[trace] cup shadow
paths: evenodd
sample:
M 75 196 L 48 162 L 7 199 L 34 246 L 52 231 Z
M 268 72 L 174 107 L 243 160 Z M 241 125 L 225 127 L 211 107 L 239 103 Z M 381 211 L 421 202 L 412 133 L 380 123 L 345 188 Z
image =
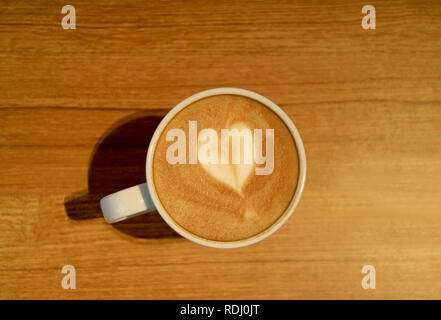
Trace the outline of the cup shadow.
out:
M 145 163 L 148 146 L 156 128 L 169 110 L 145 110 L 126 117 L 116 123 L 109 128 L 95 146 L 89 165 L 88 178 L 88 190 L 82 190 L 67 196 L 64 202 L 66 213 L 71 220 L 81 220 L 99 218 L 103 218 L 99 202 L 102 197 L 126 188 L 145 182 Z M 121 232 L 137 238 L 163 238 L 180 237 L 174 230 L 167 225 L 158 212 L 155 211 L 110 225 Z

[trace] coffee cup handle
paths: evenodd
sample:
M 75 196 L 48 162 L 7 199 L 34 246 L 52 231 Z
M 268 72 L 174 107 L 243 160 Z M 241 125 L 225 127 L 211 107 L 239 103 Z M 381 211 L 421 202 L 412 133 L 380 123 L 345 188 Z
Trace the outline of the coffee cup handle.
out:
M 111 224 L 131 218 L 154 210 L 156 209 L 154 205 L 148 190 L 147 184 L 143 183 L 111 194 L 101 199 L 100 203 L 103 214 L 106 221 Z

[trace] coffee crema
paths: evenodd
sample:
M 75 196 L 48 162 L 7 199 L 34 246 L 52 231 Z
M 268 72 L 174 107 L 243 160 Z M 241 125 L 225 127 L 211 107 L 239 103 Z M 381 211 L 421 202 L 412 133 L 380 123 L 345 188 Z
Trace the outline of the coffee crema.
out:
M 288 128 L 275 112 L 256 100 L 237 95 L 222 94 L 204 98 L 190 104 L 175 115 L 160 134 L 153 157 L 153 180 L 156 192 L 160 202 L 169 215 L 176 223 L 189 232 L 204 239 L 220 241 L 235 241 L 249 238 L 264 231 L 276 222 L 288 207 L 294 196 L 298 184 L 299 164 L 298 154 L 294 140 Z M 239 132 L 244 129 L 254 132 L 262 131 L 260 162 L 243 161 L 247 158 L 244 136 L 240 141 L 240 163 L 233 161 L 213 164 L 187 161 L 190 154 L 206 148 L 210 140 L 198 141 L 197 150 L 190 150 L 189 136 L 186 136 L 185 152 L 186 161 L 171 164 L 167 159 L 167 151 L 170 157 L 170 147 L 174 142 L 167 138 L 167 133 L 177 129 L 190 133 L 190 124 L 197 120 L 197 129 L 202 131 L 206 129 L 219 133 L 223 130 Z M 272 161 L 271 173 L 263 175 L 255 174 L 256 170 L 264 170 L 268 165 L 267 159 Z M 234 138 L 231 138 L 226 156 L 233 157 Z M 215 145 L 219 150 L 219 159 L 226 154 L 220 143 Z M 272 140 L 265 136 L 272 131 Z M 266 142 L 270 140 L 273 145 L 270 149 Z M 268 153 L 273 152 L 272 159 L 268 159 Z

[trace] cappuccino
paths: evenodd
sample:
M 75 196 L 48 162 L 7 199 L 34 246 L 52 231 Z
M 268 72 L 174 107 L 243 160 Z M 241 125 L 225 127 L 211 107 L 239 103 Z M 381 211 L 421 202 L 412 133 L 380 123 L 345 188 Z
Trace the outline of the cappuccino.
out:
M 295 143 L 291 133 L 283 121 L 276 113 L 258 101 L 238 95 L 220 94 L 195 101 L 177 113 L 168 123 L 159 137 L 153 157 L 153 183 L 160 202 L 171 218 L 185 230 L 204 239 L 220 241 L 234 241 L 248 238 L 263 232 L 276 222 L 288 207 L 297 189 L 299 170 L 299 159 Z

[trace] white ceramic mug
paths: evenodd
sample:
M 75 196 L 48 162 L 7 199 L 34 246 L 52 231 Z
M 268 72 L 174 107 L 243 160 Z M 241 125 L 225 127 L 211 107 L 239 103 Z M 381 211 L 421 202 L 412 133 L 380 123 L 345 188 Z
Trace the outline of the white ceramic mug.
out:
M 299 201 L 304 188 L 306 173 L 306 158 L 303 143 L 298 131 L 293 123 L 283 110 L 270 100 L 254 92 L 242 89 L 234 88 L 217 88 L 200 92 L 187 98 L 174 107 L 163 119 L 155 131 L 148 149 L 146 163 L 146 180 L 147 182 L 109 195 L 101 199 L 101 207 L 105 218 L 108 223 L 113 223 L 117 222 L 152 211 L 157 210 L 162 217 L 172 229 L 184 237 L 196 243 L 210 247 L 223 248 L 237 248 L 255 243 L 269 236 L 284 224 L 294 211 Z M 285 211 L 274 224 L 260 233 L 249 238 L 235 241 L 216 241 L 203 238 L 191 233 L 183 228 L 172 219 L 162 205 L 157 195 L 154 183 L 152 169 L 153 157 L 158 140 L 162 132 L 166 126 L 179 111 L 196 101 L 207 97 L 222 94 L 238 95 L 246 97 L 256 100 L 275 112 L 284 122 L 289 129 L 296 144 L 299 161 L 299 171 L 297 189 L 290 203 Z

